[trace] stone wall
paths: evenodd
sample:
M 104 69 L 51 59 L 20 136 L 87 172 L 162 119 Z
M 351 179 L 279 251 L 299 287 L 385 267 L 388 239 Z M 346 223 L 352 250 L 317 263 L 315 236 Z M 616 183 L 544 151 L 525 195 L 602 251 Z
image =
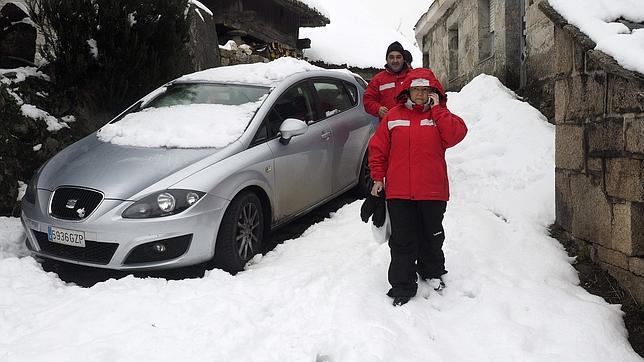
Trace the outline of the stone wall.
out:
M 543 0 L 525 0 L 521 9 L 521 3 L 513 0 L 497 0 L 493 16 L 495 25 L 492 42 L 492 53 L 488 56 L 483 53 L 486 48 L 479 43 L 486 40 L 479 35 L 488 31 L 482 22 L 484 18 L 479 14 L 482 6 L 480 0 L 464 0 L 456 2 L 431 24 L 427 33 L 422 36 L 422 49 L 424 56 L 424 65 L 432 69 L 446 89 L 456 91 L 480 74 L 485 73 L 495 76 L 508 87 L 516 91 L 530 103 L 537 108 L 549 119 L 554 119 L 554 72 L 552 62 L 554 26 L 538 8 L 538 3 Z M 458 49 L 455 55 L 449 40 L 458 32 Z M 457 55 L 457 69 L 450 69 L 450 57 Z M 522 14 L 525 14 L 526 38 L 522 40 Z M 433 6 L 438 6 L 439 2 L 435 2 Z
M 614 277 L 628 290 L 639 303 L 644 303 L 644 75 L 624 70 L 611 58 L 600 52 L 593 50 L 594 44 L 573 26 L 555 27 L 555 58 L 556 72 L 555 95 L 556 147 L 555 157 L 556 171 L 556 222 L 571 234 L 576 240 L 590 249 L 593 260 Z
M 524 56 L 525 62 L 522 75 L 524 79 L 520 88 L 517 92 L 527 101 L 542 112 L 550 121 L 554 123 L 554 94 L 555 74 L 553 61 L 554 55 L 554 26 L 537 5 L 544 0 L 525 0 L 525 17 L 526 31 Z

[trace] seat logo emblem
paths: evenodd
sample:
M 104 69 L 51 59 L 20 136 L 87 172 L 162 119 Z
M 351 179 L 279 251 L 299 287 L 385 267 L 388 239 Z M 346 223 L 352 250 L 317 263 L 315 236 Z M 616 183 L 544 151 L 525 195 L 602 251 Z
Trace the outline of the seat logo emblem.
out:
M 66 208 L 70 209 L 74 209 L 78 200 L 76 199 L 69 199 L 66 204 Z
M 81 209 L 77 209 L 76 211 L 79 217 L 79 218 L 83 218 L 85 215 L 85 209 L 83 208 L 79 208 Z

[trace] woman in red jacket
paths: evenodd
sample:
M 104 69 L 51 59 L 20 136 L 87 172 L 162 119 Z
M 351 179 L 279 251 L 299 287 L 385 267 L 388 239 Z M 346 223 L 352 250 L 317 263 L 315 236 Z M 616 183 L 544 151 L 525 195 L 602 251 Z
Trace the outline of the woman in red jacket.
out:
M 462 119 L 448 111 L 446 95 L 441 85 L 429 69 L 417 68 L 409 72 L 402 87 L 401 102 L 386 114 L 369 144 L 369 165 L 374 183 L 371 194 L 377 195 L 384 186 L 392 229 L 389 245 L 391 250 L 391 260 L 388 273 L 388 277 L 391 288 L 387 294 L 394 299 L 393 305 L 406 304 L 417 292 L 416 273 L 424 280 L 437 280 L 436 290 L 443 287 L 441 276 L 446 273 L 442 248 L 444 237 L 442 222 L 449 195 L 445 150 L 459 143 L 466 136 L 467 128 Z

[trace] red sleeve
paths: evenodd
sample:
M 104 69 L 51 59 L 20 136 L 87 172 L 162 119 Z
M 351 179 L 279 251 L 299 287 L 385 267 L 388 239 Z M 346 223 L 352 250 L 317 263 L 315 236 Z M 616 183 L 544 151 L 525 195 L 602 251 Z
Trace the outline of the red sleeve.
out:
M 467 133 L 467 128 L 463 120 L 459 117 L 451 113 L 448 108 L 440 104 L 431 109 L 432 117 L 436 122 L 444 148 L 449 148 L 454 146 L 464 139 L 464 138 Z
M 378 111 L 381 106 L 380 101 L 380 97 L 379 90 L 380 80 L 377 74 L 369 83 L 363 97 L 363 101 L 364 107 L 366 112 L 375 116 L 379 117 Z
M 388 128 L 389 113 L 384 116 L 375 133 L 370 140 L 368 147 L 368 161 L 372 179 L 375 181 L 382 181 L 385 177 L 388 166 L 388 162 L 390 146 L 390 133 Z

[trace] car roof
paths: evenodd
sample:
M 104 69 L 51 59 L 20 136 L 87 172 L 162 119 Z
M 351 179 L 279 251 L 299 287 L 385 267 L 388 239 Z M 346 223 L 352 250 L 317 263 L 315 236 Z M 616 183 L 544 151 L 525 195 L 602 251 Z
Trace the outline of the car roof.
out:
M 221 83 L 269 87 L 273 88 L 281 84 L 286 80 L 292 79 L 297 80 L 309 77 L 324 76 L 333 76 L 347 80 L 357 75 L 345 70 L 329 70 L 315 66 L 303 60 L 299 60 L 294 58 L 285 57 L 266 63 L 261 63 L 245 64 L 213 68 L 185 75 L 174 80 L 170 83 Z

